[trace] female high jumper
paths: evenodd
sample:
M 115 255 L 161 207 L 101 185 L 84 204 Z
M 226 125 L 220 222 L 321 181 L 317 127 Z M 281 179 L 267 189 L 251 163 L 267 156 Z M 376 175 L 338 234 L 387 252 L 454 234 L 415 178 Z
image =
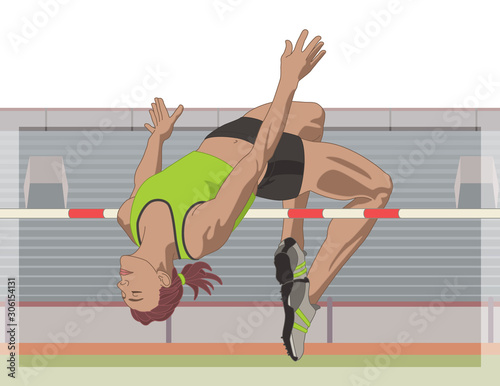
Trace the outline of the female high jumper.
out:
M 203 262 L 186 265 L 178 275 L 173 262 L 178 259 L 198 260 L 222 247 L 250 207 L 256 196 L 283 201 L 283 208 L 306 208 L 310 191 L 335 200 L 352 200 L 344 208 L 385 208 L 392 191 L 391 177 L 369 160 L 350 150 L 336 144 L 321 142 L 325 117 L 323 109 L 316 103 L 291 102 L 298 84 L 317 64 L 325 54 L 321 37 L 317 36 L 303 49 L 308 33 L 304 29 L 293 49 L 291 41 L 285 41 L 285 50 L 281 57 L 281 77 L 272 103 L 255 108 L 240 118 L 216 129 L 207 136 L 199 148 L 161 171 L 163 142 L 170 137 L 175 123 L 184 110 L 181 104 L 170 117 L 162 99 L 156 98 L 150 113 L 154 126 L 144 125 L 151 132 L 144 155 L 135 174 L 135 187 L 130 197 L 119 209 L 118 222 L 133 242 L 139 246 L 135 252 L 121 257 L 121 280 L 117 285 L 134 318 L 144 325 L 169 318 L 179 303 L 183 293 L 182 285 L 186 284 L 194 290 L 196 297 L 200 288 L 209 293 L 213 286 L 209 279 L 222 283 L 219 277 L 209 271 L 211 266 Z M 290 356 L 296 361 L 303 355 L 305 336 L 317 310 L 320 297 L 341 268 L 367 237 L 377 219 L 333 219 L 328 226 L 327 236 L 308 272 L 305 266 L 303 219 L 284 219 L 282 239 L 275 254 L 276 277 L 280 283 L 285 316 L 282 338 Z

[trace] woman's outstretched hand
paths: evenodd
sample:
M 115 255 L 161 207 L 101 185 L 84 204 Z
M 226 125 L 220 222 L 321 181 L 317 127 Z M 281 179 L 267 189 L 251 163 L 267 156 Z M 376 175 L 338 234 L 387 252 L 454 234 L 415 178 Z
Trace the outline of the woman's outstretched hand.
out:
M 153 109 L 149 110 L 154 127 L 146 123 L 145 126 L 150 132 L 159 135 L 162 140 L 168 139 L 171 135 L 175 123 L 182 113 L 184 108 L 180 104 L 171 116 L 169 116 L 167 109 L 162 98 L 155 98 L 155 102 L 151 104 Z
M 297 41 L 294 49 L 292 49 L 292 43 L 288 40 L 285 41 L 286 47 L 281 59 L 281 77 L 290 77 L 295 80 L 299 81 L 304 77 L 312 70 L 325 54 L 325 50 L 320 51 L 324 43 L 321 41 L 321 36 L 316 36 L 307 46 L 303 52 L 302 49 L 308 34 L 308 30 L 303 30 Z

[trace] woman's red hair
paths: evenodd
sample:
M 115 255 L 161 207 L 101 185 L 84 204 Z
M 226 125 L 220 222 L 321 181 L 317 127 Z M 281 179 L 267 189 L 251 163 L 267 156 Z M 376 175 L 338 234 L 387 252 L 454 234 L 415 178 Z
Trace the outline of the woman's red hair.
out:
M 144 312 L 131 309 L 131 313 L 134 319 L 145 325 L 149 324 L 153 321 L 162 321 L 166 320 L 171 316 L 181 300 L 183 293 L 183 286 L 174 266 L 172 274 L 172 284 L 168 287 L 161 287 L 160 292 L 160 297 L 158 306 L 148 312 Z M 185 284 L 191 287 L 194 292 L 194 300 L 198 296 L 200 288 L 209 294 L 214 288 L 213 284 L 208 280 L 211 279 L 222 285 L 222 281 L 219 276 L 205 270 L 212 270 L 209 264 L 202 262 L 195 262 L 197 263 L 185 265 L 181 273 L 185 278 Z

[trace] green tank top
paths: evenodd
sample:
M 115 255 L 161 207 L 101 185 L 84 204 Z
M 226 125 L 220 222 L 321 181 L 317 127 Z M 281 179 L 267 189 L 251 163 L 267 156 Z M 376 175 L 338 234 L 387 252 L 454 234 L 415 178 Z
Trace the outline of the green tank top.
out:
M 159 173 L 147 179 L 138 190 L 132 204 L 130 223 L 132 234 L 137 245 L 141 244 L 138 226 L 141 215 L 149 203 L 156 201 L 163 201 L 169 206 L 174 226 L 174 236 L 179 257 L 183 259 L 192 259 L 185 246 L 183 227 L 186 215 L 190 208 L 196 204 L 210 200 L 214 198 L 225 180 L 233 169 L 229 164 L 211 155 L 194 151 L 174 163 Z M 237 227 L 249 209 L 255 199 L 253 192 L 246 205 L 234 224 L 233 230 Z

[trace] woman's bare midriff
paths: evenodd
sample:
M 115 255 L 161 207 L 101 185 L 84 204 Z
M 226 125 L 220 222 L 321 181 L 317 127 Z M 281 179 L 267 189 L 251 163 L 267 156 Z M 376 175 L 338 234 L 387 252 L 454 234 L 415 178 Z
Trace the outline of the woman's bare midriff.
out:
M 249 153 L 253 146 L 251 143 L 237 138 L 221 137 L 213 137 L 204 140 L 197 151 L 212 155 L 226 162 L 234 168 L 239 161 Z M 260 177 L 258 182 L 260 182 L 264 176 L 267 169 L 267 164 L 264 170 Z

